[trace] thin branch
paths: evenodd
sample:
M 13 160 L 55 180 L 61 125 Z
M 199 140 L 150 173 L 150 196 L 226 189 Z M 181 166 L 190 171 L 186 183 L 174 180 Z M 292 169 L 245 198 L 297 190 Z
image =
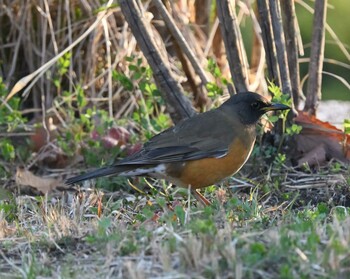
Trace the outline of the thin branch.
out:
M 323 66 L 324 53 L 325 39 L 325 30 L 326 14 L 327 0 L 319 0 L 315 2 L 313 29 L 311 50 L 310 57 L 309 71 L 308 73 L 309 77 L 307 89 L 307 93 L 304 111 L 308 112 L 315 116 L 318 103 L 321 99 L 322 72 Z
M 327 22 L 325 22 L 325 28 L 328 33 L 336 44 L 340 49 L 346 57 L 349 62 L 350 60 L 350 53 L 348 52 L 346 44 L 342 43 L 342 41 L 340 40 L 335 32 Z M 308 11 L 312 14 L 314 14 L 314 10 L 303 0 L 295 0 L 296 2 L 302 6 Z
M 277 57 L 277 62 L 279 69 L 281 81 L 281 85 L 283 93 L 292 96 L 290 79 L 289 74 L 289 69 L 287 63 L 287 57 L 284 38 L 284 34 L 282 26 L 281 9 L 280 11 L 279 1 L 269 0 L 270 11 L 272 26 L 276 49 Z
M 269 0 L 257 0 L 258 7 L 259 13 L 259 21 L 262 33 L 262 38 L 266 55 L 266 59 L 268 74 L 268 78 L 272 81 L 279 86 L 280 84 L 280 80 L 279 69 L 277 65 L 276 49 L 275 47 L 271 21 L 269 7 L 267 1 Z
M 107 8 L 111 6 L 113 0 L 111 0 L 106 4 L 106 9 L 102 11 L 98 14 L 96 19 L 92 25 L 78 38 L 70 45 L 54 57 L 39 68 L 30 74 L 22 78 L 15 84 L 6 98 L 6 102 L 10 99 L 22 89 L 27 86 L 27 87 L 23 92 L 22 97 L 26 97 L 32 87 L 33 87 L 37 80 L 59 60 L 59 58 L 71 50 L 83 40 L 99 25 L 103 18 L 108 17 L 109 13 Z
M 206 36 L 208 36 L 210 24 L 210 16 L 211 0 L 196 0 L 194 4 L 195 8 L 195 21 L 198 26 L 200 26 L 201 29 Z
M 220 22 L 220 27 L 226 50 L 230 69 L 235 88 L 237 92 L 243 92 L 248 90 L 248 76 L 247 72 L 248 66 L 245 62 L 246 61 L 244 58 L 246 54 L 244 49 L 243 42 L 241 34 L 235 13 L 235 1 L 223 0 L 216 0 L 218 17 Z
M 296 27 L 296 18 L 294 4 L 293 0 L 284 0 L 286 1 L 281 1 L 281 5 L 284 18 L 283 22 L 285 35 L 286 47 L 288 62 L 289 72 L 293 97 L 294 105 L 297 109 L 298 108 L 300 100 L 306 98 L 302 94 L 300 86 L 300 80 L 298 58 L 297 40 Z
M 200 63 L 189 45 L 186 41 L 185 39 L 176 25 L 174 21 L 164 5 L 161 0 L 153 0 L 154 5 L 155 5 L 162 17 L 165 23 L 172 35 L 176 40 L 179 46 L 183 53 L 185 53 L 188 58 L 190 61 L 195 71 L 199 76 L 201 79 L 203 84 L 206 85 L 209 81 L 207 75 L 201 66 Z
M 137 4 L 135 0 L 120 0 L 119 3 L 123 14 L 130 28 L 138 43 L 141 50 L 145 56 L 154 74 L 154 78 L 163 97 L 166 101 L 167 107 L 172 119 L 176 123 L 185 118 L 190 117 L 195 114 L 195 112 L 191 105 L 190 101 L 182 94 L 183 91 L 181 86 L 174 78 L 170 69 L 169 64 L 159 51 L 152 32 L 150 24 L 147 21 L 141 11 L 141 7 Z
M 106 57 L 108 73 L 107 79 L 108 85 L 108 104 L 109 116 L 112 117 L 113 117 L 113 105 L 112 100 L 113 96 L 112 87 L 112 71 L 111 52 L 110 45 L 111 47 L 111 42 L 109 37 L 109 33 L 108 28 L 107 21 L 105 18 L 102 20 L 102 24 L 104 32 L 105 37 L 106 51 Z

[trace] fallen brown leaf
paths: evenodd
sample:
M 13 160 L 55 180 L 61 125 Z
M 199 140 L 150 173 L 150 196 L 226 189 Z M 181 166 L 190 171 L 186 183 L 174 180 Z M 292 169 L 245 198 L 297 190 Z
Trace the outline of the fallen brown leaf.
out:
M 10 237 L 16 233 L 16 227 L 13 225 L 9 225 L 7 221 L 1 216 L 0 219 L 0 239 L 3 239 L 7 237 Z
M 34 188 L 44 194 L 48 193 L 55 189 L 55 188 L 62 183 L 58 180 L 53 178 L 43 178 L 35 175 L 31 172 L 22 168 L 17 168 L 15 180 L 16 180 L 16 183 L 22 186 L 29 186 Z
M 301 111 L 300 110 L 298 116 L 294 119 L 296 124 L 301 125 L 302 129 L 301 133 L 295 136 L 296 146 L 298 153 L 298 164 L 299 166 L 305 163 L 312 165 L 321 164 L 330 159 L 334 158 L 344 162 L 350 162 L 350 135 L 345 133 L 339 129 L 327 122 L 322 121 L 313 116 Z

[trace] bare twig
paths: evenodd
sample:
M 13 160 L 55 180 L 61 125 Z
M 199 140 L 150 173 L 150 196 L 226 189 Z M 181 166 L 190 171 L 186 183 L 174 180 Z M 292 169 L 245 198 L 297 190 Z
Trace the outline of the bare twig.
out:
M 108 97 L 109 101 L 108 102 L 109 116 L 112 117 L 113 117 L 113 105 L 112 100 L 113 96 L 112 87 L 112 72 L 111 51 L 110 47 L 111 43 L 109 37 L 109 33 L 108 29 L 107 20 L 104 18 L 102 21 L 103 28 L 105 37 L 106 47 L 106 56 L 108 76 Z
M 73 42 L 72 25 L 71 18 L 71 14 L 70 16 L 71 11 L 69 7 L 69 0 L 65 0 L 65 8 L 67 20 L 68 38 L 69 45 L 71 45 Z M 71 62 L 69 66 L 69 76 L 71 80 L 73 76 L 73 64 L 72 57 L 70 57 Z M 58 53 L 58 50 L 57 43 L 55 44 L 53 44 L 53 46 L 55 50 L 55 55 L 59 54 Z M 51 30 L 52 21 L 51 23 L 51 17 L 49 13 L 48 14 L 48 22 Z M 71 81 L 69 83 L 69 92 L 72 92 L 73 90 L 73 85 Z M 53 27 L 52 30 L 50 31 L 51 35 L 55 41 L 54 36 Z M 49 89 L 48 92 L 50 92 Z
M 167 104 L 167 108 L 172 118 L 175 123 L 184 118 L 189 117 L 195 114 L 190 102 L 182 93 L 181 85 L 174 79 L 171 71 L 165 59 L 159 52 L 153 37 L 150 25 L 146 22 L 145 17 L 141 13 L 140 7 L 135 0 L 120 0 L 120 6 L 125 18 L 129 25 L 129 26 L 149 64 L 154 74 L 155 80 Z
M 258 7 L 255 5 L 248 5 L 248 1 L 246 8 L 248 10 L 252 20 L 254 33 L 253 38 L 253 43 L 251 52 L 250 73 L 249 79 L 250 83 L 249 86 L 249 90 L 254 91 L 263 92 L 267 92 L 267 86 L 265 78 L 265 74 L 266 56 L 261 34 L 261 30 L 257 16 L 255 10 Z
M 270 15 L 269 8 L 267 0 L 259 0 L 257 1 L 259 13 L 259 20 L 262 33 L 262 37 L 266 55 L 266 60 L 268 72 L 268 78 L 272 81 L 277 85 L 280 85 L 280 78 L 279 69 L 277 65 L 276 50 L 274 42 L 274 36 L 272 31 L 272 27 Z
M 6 102 L 13 97 L 17 93 L 25 87 L 28 86 L 23 92 L 23 96 L 26 96 L 30 90 L 39 78 L 58 61 L 58 59 L 71 50 L 90 34 L 98 25 L 104 17 L 108 17 L 109 15 L 107 10 L 103 10 L 105 11 L 100 12 L 97 17 L 94 23 L 77 39 L 70 45 L 54 57 L 39 68 L 30 74 L 22 78 L 15 84 L 6 98 Z M 106 7 L 109 7 L 113 1 L 109 1 Z
M 326 14 L 327 0 L 319 0 L 315 2 L 314 17 L 313 26 L 312 43 L 310 56 L 309 73 L 308 71 L 309 77 L 308 84 L 306 101 L 305 106 L 303 110 L 315 116 L 318 103 L 321 98 L 322 73 L 323 65 L 324 54 L 325 36 L 325 26 Z
M 284 18 L 283 22 L 285 35 L 287 56 L 288 60 L 289 72 L 293 97 L 294 104 L 296 108 L 298 108 L 300 99 L 304 99 L 305 98 L 302 93 L 300 86 L 299 66 L 298 61 L 297 39 L 296 28 L 296 18 L 294 4 L 293 0 L 284 0 L 286 1 L 281 1 L 281 5 L 283 14 L 284 14 Z
M 348 70 L 350 70 L 350 65 L 346 63 L 339 61 L 335 59 L 328 58 L 324 58 L 324 63 L 327 63 L 339 66 L 340 67 L 342 67 Z M 300 63 L 308 63 L 310 62 L 310 58 L 306 58 L 308 57 L 304 58 L 299 58 L 298 61 Z
M 12 61 L 10 69 L 7 71 L 6 79 L 5 83 L 9 84 L 12 77 L 13 77 L 18 59 L 18 55 L 20 48 L 23 35 L 24 37 L 25 29 L 24 31 L 25 21 L 26 17 L 23 15 L 27 9 L 28 3 L 24 4 L 26 5 L 22 5 L 21 10 L 21 17 L 20 24 L 18 27 L 18 31 L 19 29 L 18 35 L 16 39 L 15 45 L 13 49 L 14 51 L 12 57 L 13 58 Z M 7 64 L 5 63 L 4 63 L 5 65 Z
M 205 35 L 208 35 L 209 31 L 210 13 L 211 0 L 196 0 L 194 5 L 195 7 L 195 20 L 196 24 L 200 26 L 201 29 Z
M 190 61 L 195 71 L 199 76 L 201 78 L 202 82 L 205 86 L 209 81 L 207 75 L 201 66 L 196 56 L 176 25 L 174 21 L 169 13 L 163 4 L 161 0 L 153 0 L 154 5 L 155 5 L 162 17 L 166 25 L 174 38 L 176 39 L 177 43 L 181 49 L 186 55 Z
M 327 22 L 325 22 L 325 28 L 328 33 L 339 48 L 346 57 L 349 62 L 350 60 L 350 54 L 345 43 L 344 45 L 341 40 L 340 40 L 335 32 Z M 296 2 L 302 6 L 308 11 L 312 14 L 314 14 L 314 10 L 308 5 L 306 1 L 300 0 L 295 0 L 295 2 Z
M 284 38 L 284 34 L 282 26 L 282 21 L 280 8 L 279 1 L 269 0 L 271 20 L 275 42 L 277 57 L 277 62 L 279 69 L 281 81 L 281 85 L 283 93 L 292 96 L 291 89 L 291 85 L 289 75 L 289 69 L 287 65 L 287 57 Z
M 217 17 L 215 20 L 215 21 L 212 26 L 207 41 L 207 43 L 204 50 L 204 56 L 208 56 L 209 52 L 209 51 L 212 47 L 213 41 L 214 41 L 214 37 L 217 31 L 218 25 L 219 27 L 219 21 Z
M 234 10 L 235 5 L 235 1 L 223 0 L 217 0 L 217 11 L 220 24 L 221 31 L 225 46 L 227 54 L 227 58 L 229 63 L 231 73 L 235 88 L 237 92 L 242 92 L 247 91 L 248 85 L 248 75 L 247 73 L 248 65 L 246 65 L 245 52 L 242 39 L 241 34 Z

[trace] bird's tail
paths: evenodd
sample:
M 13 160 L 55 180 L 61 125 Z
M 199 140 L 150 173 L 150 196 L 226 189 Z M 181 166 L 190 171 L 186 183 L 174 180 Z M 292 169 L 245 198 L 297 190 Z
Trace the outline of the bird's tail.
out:
M 106 167 L 100 168 L 96 170 L 70 178 L 65 181 L 66 184 L 71 185 L 75 183 L 76 183 L 87 180 L 104 176 L 113 175 L 117 175 L 121 173 L 126 170 L 125 167 L 121 166 L 108 166 Z

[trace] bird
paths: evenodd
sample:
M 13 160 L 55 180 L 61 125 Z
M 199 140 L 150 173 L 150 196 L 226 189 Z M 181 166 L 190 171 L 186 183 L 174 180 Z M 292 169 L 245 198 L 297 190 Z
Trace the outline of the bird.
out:
M 202 113 L 197 114 L 190 118 L 184 119 L 172 127 L 154 136 L 137 152 L 108 166 L 103 167 L 90 172 L 67 179 L 66 184 L 70 185 L 91 179 L 106 176 L 116 175 L 129 177 L 138 176 L 146 176 L 158 179 L 164 179 L 177 186 L 189 188 L 196 199 L 206 205 L 211 203 L 197 190 L 208 186 L 213 185 L 238 172 L 247 161 L 252 151 L 256 138 L 256 127 L 261 116 L 269 111 L 288 110 L 289 106 L 278 103 L 272 103 L 258 93 L 250 92 L 242 92 L 233 95 L 218 108 Z

